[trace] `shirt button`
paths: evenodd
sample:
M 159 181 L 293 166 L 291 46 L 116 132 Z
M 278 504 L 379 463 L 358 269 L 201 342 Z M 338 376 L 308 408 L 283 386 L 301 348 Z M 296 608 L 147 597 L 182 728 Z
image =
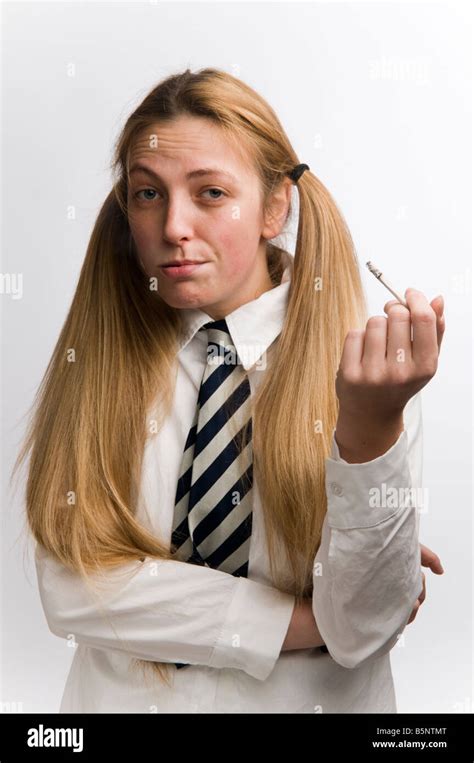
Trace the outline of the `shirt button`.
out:
M 335 482 L 331 482 L 330 486 L 331 491 L 334 495 L 341 496 L 345 493 L 344 492 L 342 488 L 339 484 Z

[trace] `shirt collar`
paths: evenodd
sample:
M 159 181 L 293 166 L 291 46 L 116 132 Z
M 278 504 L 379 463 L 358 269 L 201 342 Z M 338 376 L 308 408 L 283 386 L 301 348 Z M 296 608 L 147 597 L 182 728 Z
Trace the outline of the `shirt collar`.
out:
M 225 319 L 240 362 L 246 371 L 260 360 L 262 356 L 281 331 L 286 314 L 289 289 L 293 265 L 293 256 L 284 251 L 283 255 L 284 269 L 280 284 L 265 292 L 255 299 L 242 305 L 229 314 Z M 183 350 L 205 323 L 215 320 L 199 308 L 183 308 L 179 310 L 182 318 L 183 333 L 179 347 L 179 353 Z

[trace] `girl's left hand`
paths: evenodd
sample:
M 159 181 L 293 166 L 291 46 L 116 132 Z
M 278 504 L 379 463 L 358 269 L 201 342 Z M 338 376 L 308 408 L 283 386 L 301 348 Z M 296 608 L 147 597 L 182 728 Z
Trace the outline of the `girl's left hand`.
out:
M 439 558 L 432 550 L 420 543 L 421 557 L 421 565 L 430 568 L 434 574 L 443 574 L 444 570 Z M 415 618 L 421 605 L 425 599 L 426 595 L 426 585 L 424 572 L 422 572 L 423 584 L 422 591 L 415 604 L 407 624 L 410 624 Z
M 382 421 L 402 412 L 408 400 L 427 384 L 437 371 L 439 351 L 445 328 L 443 295 L 434 298 L 429 304 L 423 293 L 410 287 L 405 292 L 407 308 L 396 300 L 388 301 L 383 308 L 388 316 L 371 316 L 367 322 L 365 330 L 350 330 L 346 336 L 340 364 L 336 379 L 336 391 L 341 410 L 356 416 L 362 411 L 374 418 Z M 413 328 L 413 341 L 410 335 Z

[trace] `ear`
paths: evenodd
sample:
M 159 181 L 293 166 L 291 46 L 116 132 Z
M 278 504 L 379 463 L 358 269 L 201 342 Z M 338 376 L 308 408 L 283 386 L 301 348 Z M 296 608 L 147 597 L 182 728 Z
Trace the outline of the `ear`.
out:
M 261 236 L 266 239 L 271 239 L 279 235 L 284 226 L 291 200 L 291 196 L 293 184 L 291 178 L 285 178 L 278 187 L 272 194 L 266 211 L 264 215 L 264 223 Z

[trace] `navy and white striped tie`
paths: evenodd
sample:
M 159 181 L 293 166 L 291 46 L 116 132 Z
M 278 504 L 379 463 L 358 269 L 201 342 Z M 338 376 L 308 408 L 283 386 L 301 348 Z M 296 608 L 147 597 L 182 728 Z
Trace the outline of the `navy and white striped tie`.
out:
M 207 566 L 227 572 L 235 576 L 247 577 L 252 523 L 253 462 L 250 387 L 247 374 L 240 363 L 225 320 L 221 319 L 206 323 L 200 330 L 206 330 L 208 336 L 207 361 L 199 392 L 195 416 L 185 444 L 176 495 L 172 537 L 172 543 L 176 548 L 176 557 L 180 560 Z M 244 425 L 249 422 L 245 442 L 242 438 Z M 237 458 L 241 447 L 244 460 Z M 175 663 L 178 669 L 188 664 Z

